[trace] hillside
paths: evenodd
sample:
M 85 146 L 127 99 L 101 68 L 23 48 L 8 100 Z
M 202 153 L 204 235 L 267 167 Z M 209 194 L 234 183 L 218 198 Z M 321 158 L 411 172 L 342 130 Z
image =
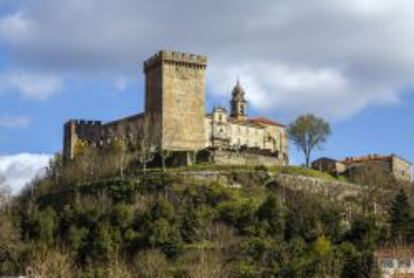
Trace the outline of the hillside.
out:
M 365 277 L 375 269 L 372 265 L 372 253 L 376 246 L 382 245 L 391 239 L 385 213 L 375 213 L 367 202 L 361 202 L 365 191 L 354 185 L 339 182 L 335 178 L 312 171 L 294 167 L 269 169 L 262 167 L 218 167 L 205 165 L 196 167 L 172 169 L 165 173 L 158 170 L 121 177 L 111 177 L 88 180 L 78 179 L 65 179 L 63 175 L 57 176 L 52 167 L 45 178 L 35 182 L 32 189 L 27 190 L 1 211 L 0 257 L 0 275 L 21 274 L 27 271 L 46 277 Z M 338 187 L 343 192 L 357 192 L 350 197 L 338 193 Z

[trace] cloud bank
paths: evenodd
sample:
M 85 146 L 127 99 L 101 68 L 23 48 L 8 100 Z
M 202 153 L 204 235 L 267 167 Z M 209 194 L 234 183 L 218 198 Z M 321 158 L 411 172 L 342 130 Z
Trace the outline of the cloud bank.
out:
M 0 128 L 23 128 L 29 126 L 32 120 L 29 117 L 25 116 L 13 116 L 6 114 L 2 115 L 0 115 Z
M 20 153 L 22 154 L 8 155 L 0 156 L 0 176 L 3 176 L 7 185 L 11 187 L 13 194 L 17 193 L 29 182 L 38 175 L 41 175 L 44 171 L 46 166 L 47 166 L 51 156 L 46 154 L 40 154 Z
M 11 70 L 6 72 L 0 73 L 0 92 L 16 91 L 20 93 L 23 98 L 34 100 L 44 100 L 48 98 L 58 92 L 62 85 L 62 80 L 54 74 L 49 74 L 34 72 L 28 72 Z
M 410 0 L 307 0 L 222 1 L 214 0 L 201 2 L 186 0 L 179 1 L 91 0 L 41 1 L 21 0 L 17 6 L 0 18 L 0 42 L 6 46 L 18 66 L 28 68 L 33 71 L 52 72 L 63 74 L 81 73 L 85 75 L 111 71 L 116 76 L 129 76 L 134 79 L 142 60 L 160 48 L 175 49 L 205 54 L 210 58 L 208 86 L 214 97 L 228 94 L 238 75 L 247 90 L 250 103 L 254 108 L 291 117 L 301 112 L 310 111 L 335 119 L 347 118 L 372 105 L 394 104 L 400 102 L 404 89 L 411 87 L 414 74 L 414 50 L 412 46 L 414 34 L 414 6 Z M 118 81 L 115 86 L 122 90 L 126 82 Z M 46 88 L 55 87 L 53 82 L 47 82 Z M 53 89 L 44 89 L 47 97 Z M 31 95 L 30 90 L 26 90 L 27 95 Z

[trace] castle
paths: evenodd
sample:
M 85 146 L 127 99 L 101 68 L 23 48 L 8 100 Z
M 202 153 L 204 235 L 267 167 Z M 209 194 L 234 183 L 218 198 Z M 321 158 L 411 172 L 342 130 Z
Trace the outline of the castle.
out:
M 218 164 L 287 165 L 289 160 L 288 153 L 288 140 L 286 128 L 283 124 L 262 117 L 250 118 L 246 115 L 247 108 L 246 93 L 238 81 L 232 91 L 230 105 L 230 114 L 224 107 L 215 107 L 211 113 L 205 113 L 205 76 L 207 64 L 207 57 L 171 51 L 160 51 L 144 62 L 145 84 L 145 112 L 107 123 L 103 123 L 99 121 L 71 120 L 64 124 L 64 143 L 63 154 L 66 161 L 74 158 L 76 144 L 81 140 L 88 142 L 89 146 L 100 147 L 116 139 L 122 139 L 134 141 L 138 134 L 145 134 L 154 150 L 158 152 L 167 151 L 174 153 L 180 164 L 190 164 L 199 161 L 207 161 Z

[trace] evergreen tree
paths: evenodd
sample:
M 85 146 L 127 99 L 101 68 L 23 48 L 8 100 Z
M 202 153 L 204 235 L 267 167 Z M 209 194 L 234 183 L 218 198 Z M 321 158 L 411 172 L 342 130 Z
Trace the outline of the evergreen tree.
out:
M 392 202 L 389 212 L 389 220 L 391 227 L 391 235 L 393 239 L 398 239 L 407 240 L 409 233 L 410 229 L 411 217 L 410 210 L 411 210 L 407 195 L 403 189 L 401 189 Z
M 274 196 L 270 194 L 263 203 L 258 210 L 258 217 L 261 222 L 264 226 L 267 231 L 267 233 L 277 238 L 283 238 L 284 233 L 285 229 L 285 222 L 283 210 L 281 202 Z

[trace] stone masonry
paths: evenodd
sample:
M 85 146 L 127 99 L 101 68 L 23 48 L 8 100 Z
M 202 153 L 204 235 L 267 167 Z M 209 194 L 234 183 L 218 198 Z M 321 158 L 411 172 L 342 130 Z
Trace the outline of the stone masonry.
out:
M 288 165 L 288 141 L 286 127 L 278 122 L 261 117 L 249 118 L 246 112 L 247 108 L 246 93 L 238 81 L 231 94 L 231 113 L 227 114 L 227 108 L 216 107 L 211 114 L 206 114 L 205 107 L 205 78 L 207 63 L 207 56 L 183 53 L 172 51 L 160 51 L 144 62 L 145 84 L 145 112 L 108 123 L 103 123 L 99 121 L 79 120 L 70 120 L 64 124 L 64 137 L 63 152 L 65 161 L 73 159 L 76 144 L 80 141 L 85 141 L 92 147 L 100 147 L 116 139 L 131 140 L 138 134 L 146 134 L 153 150 L 180 153 L 195 154 L 205 150 L 210 156 L 209 161 L 220 163 L 254 164 L 254 158 L 257 158 L 256 164 L 276 165 Z M 234 157 L 235 153 L 239 156 L 235 161 Z M 225 157 L 226 152 L 230 157 Z

